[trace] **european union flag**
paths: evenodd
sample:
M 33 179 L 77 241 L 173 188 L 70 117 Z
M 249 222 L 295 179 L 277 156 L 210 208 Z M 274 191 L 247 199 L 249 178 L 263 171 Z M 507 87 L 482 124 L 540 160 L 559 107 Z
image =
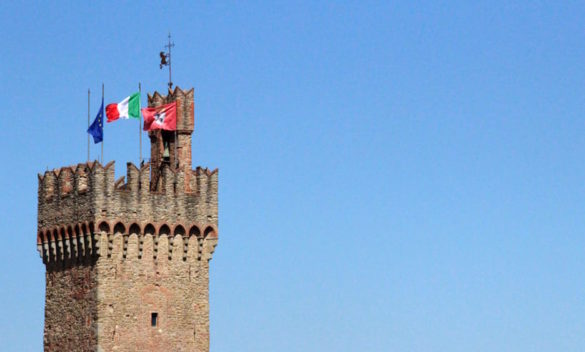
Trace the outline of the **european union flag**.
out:
M 102 97 L 102 103 L 97 115 L 95 119 L 88 129 L 87 132 L 93 137 L 94 141 L 95 144 L 99 143 L 103 141 L 103 126 L 104 106 L 104 102 Z

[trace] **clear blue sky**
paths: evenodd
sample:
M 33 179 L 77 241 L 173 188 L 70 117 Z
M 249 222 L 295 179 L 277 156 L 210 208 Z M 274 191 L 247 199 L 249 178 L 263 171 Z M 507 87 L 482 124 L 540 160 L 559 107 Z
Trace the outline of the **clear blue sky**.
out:
M 196 124 L 193 147 L 193 164 L 220 169 L 220 241 L 211 264 L 211 351 L 419 351 L 423 352 L 464 351 L 585 351 L 585 71 L 585 4 L 580 1 L 534 1 L 266 2 L 46 2 L 3 1 L 0 5 L 0 93 L 2 103 L 0 125 L 1 166 L 0 219 L 3 232 L 0 248 L 0 343 L 3 351 L 41 351 L 42 342 L 44 290 L 44 268 L 36 251 L 37 172 L 86 160 L 87 88 L 92 89 L 92 119 L 96 112 L 102 81 L 106 88 L 106 102 L 116 102 L 131 94 L 142 81 L 143 93 L 166 89 L 166 72 L 158 69 L 158 56 L 171 30 L 174 39 L 173 66 L 175 84 L 196 90 Z M 105 160 L 117 160 L 117 175 L 124 175 L 126 161 L 138 161 L 138 128 L 135 121 L 120 121 L 105 130 Z M 99 147 L 92 147 L 92 158 L 98 158 Z

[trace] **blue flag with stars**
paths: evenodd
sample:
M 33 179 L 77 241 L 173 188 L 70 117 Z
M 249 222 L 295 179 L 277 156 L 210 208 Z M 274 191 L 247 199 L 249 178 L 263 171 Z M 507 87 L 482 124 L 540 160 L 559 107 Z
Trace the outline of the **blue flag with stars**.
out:
M 87 132 L 92 136 L 94 140 L 94 145 L 103 141 L 103 126 L 104 106 L 104 102 L 102 97 L 102 101 L 101 106 L 95 119 L 88 129 Z

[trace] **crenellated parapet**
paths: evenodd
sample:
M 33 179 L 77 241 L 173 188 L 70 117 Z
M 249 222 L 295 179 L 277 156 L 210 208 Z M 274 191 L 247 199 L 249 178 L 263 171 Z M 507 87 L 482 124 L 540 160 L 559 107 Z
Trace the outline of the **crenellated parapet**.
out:
M 156 239 L 166 236 L 171 244 L 179 234 L 187 247 L 188 239 L 192 237 L 206 246 L 217 242 L 218 172 L 198 167 L 194 170 L 187 170 L 188 178 L 184 170 L 164 167 L 161 174 L 161 187 L 155 191 L 150 188 L 150 163 L 139 168 L 127 162 L 126 175 L 115 180 L 115 162 L 102 165 L 97 161 L 45 172 L 39 176 L 38 236 L 37 241 L 38 249 L 45 263 L 84 261 L 103 254 L 105 249 L 100 248 L 100 239 L 107 235 L 111 239 L 119 233 L 127 241 L 130 235 L 151 236 Z M 211 259 L 212 248 L 208 253 Z M 200 250 L 199 256 L 205 257 Z

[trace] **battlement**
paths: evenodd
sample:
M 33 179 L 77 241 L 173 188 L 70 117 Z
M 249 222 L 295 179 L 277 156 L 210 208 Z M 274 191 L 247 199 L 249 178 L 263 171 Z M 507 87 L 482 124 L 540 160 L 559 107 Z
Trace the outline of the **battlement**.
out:
M 194 170 L 173 169 L 165 165 L 160 172 L 160 187 L 153 191 L 150 186 L 151 164 L 146 164 L 140 168 L 128 162 L 126 176 L 115 180 L 115 162 L 110 162 L 104 166 L 97 162 L 91 162 L 49 171 L 39 176 L 39 208 L 38 225 L 39 229 L 85 222 L 112 221 L 119 219 L 126 219 L 140 223 L 145 221 L 170 223 L 195 222 L 217 225 L 217 201 L 218 169 L 212 171 L 198 167 Z
M 93 186 L 98 191 L 106 191 L 108 178 L 115 175 L 115 162 L 111 161 L 103 167 L 98 161 L 94 161 L 47 171 L 43 174 L 38 174 L 39 184 L 39 195 L 43 195 L 43 199 L 47 202 L 51 202 L 55 198 L 64 198 L 74 195 L 81 195 L 88 192 L 88 187 Z M 150 182 L 150 163 L 144 164 L 140 169 L 130 162 L 127 165 L 127 176 L 117 179 L 113 184 L 112 189 L 117 191 L 128 190 L 139 191 L 143 184 Z M 190 170 L 190 176 L 194 177 L 190 183 L 180 183 L 185 185 L 183 192 L 193 194 L 200 193 L 202 189 L 200 181 L 208 185 L 213 178 L 217 179 L 218 169 L 210 170 L 206 168 L 198 167 L 194 170 Z M 163 172 L 164 178 L 164 186 L 161 191 L 150 192 L 155 194 L 165 193 L 168 189 L 172 189 L 174 193 L 180 192 L 182 187 L 177 188 L 177 184 L 185 179 L 185 174 L 183 170 L 175 170 L 166 165 Z M 149 186 L 144 188 L 148 190 Z

